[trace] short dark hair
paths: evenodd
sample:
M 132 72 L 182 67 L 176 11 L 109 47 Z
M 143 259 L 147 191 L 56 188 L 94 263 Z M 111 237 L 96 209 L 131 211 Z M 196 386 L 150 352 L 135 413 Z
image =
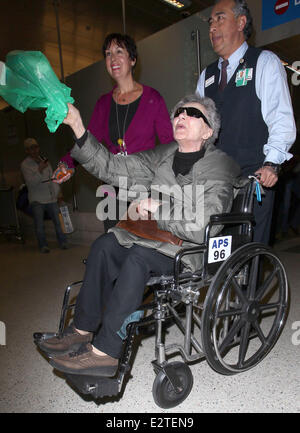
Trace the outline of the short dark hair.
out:
M 125 48 L 127 51 L 131 60 L 136 61 L 137 61 L 138 56 L 137 49 L 135 42 L 129 35 L 117 33 L 112 33 L 108 35 L 107 35 L 105 39 L 102 48 L 102 52 L 105 59 L 106 55 L 106 51 L 110 46 L 113 41 L 119 46 Z
M 234 4 L 233 11 L 236 18 L 240 16 L 246 16 L 247 21 L 243 31 L 246 40 L 250 38 L 252 34 L 253 30 L 253 20 L 246 0 L 233 0 Z M 214 3 L 218 3 L 222 0 L 218 0 Z

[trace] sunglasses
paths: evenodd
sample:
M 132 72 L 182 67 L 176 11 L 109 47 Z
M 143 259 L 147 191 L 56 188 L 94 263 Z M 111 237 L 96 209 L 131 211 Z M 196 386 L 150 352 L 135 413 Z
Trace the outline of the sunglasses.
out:
M 179 107 L 176 111 L 174 115 L 174 118 L 178 117 L 180 114 L 185 112 L 187 116 L 197 118 L 202 118 L 207 125 L 211 128 L 211 127 L 205 115 L 198 109 L 194 107 Z

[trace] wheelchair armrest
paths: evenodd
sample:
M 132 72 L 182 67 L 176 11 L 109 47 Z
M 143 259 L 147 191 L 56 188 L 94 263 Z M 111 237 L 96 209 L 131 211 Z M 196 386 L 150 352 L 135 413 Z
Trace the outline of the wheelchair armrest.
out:
M 212 215 L 210 217 L 210 222 L 212 225 L 221 224 L 219 225 L 232 224 L 238 224 L 254 222 L 254 215 L 251 213 L 222 213 L 224 214 L 220 214 Z
M 181 248 L 175 256 L 174 265 L 174 278 L 175 288 L 179 286 L 180 272 L 180 268 L 182 257 L 186 255 L 199 253 L 203 253 L 203 268 L 202 272 L 205 272 L 205 256 L 207 253 L 209 227 L 215 225 L 223 225 L 241 224 L 245 223 L 250 224 L 254 222 L 254 217 L 252 213 L 225 213 L 219 214 L 211 215 L 209 224 L 207 226 L 208 231 L 206 230 L 205 242 L 195 247 L 189 248 Z
M 181 275 L 180 274 L 180 268 L 182 257 L 186 255 L 200 253 L 204 253 L 207 249 L 207 245 L 205 244 L 198 244 L 200 245 L 194 247 L 188 248 L 181 248 L 176 254 L 174 260 L 174 278 L 175 288 L 177 288 L 179 284 L 179 280 Z

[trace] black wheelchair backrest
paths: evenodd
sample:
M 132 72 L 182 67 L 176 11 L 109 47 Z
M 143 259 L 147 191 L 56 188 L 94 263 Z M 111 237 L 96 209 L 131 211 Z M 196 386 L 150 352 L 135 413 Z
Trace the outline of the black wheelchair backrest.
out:
M 210 275 L 214 274 L 223 261 L 223 257 L 227 254 L 228 248 L 226 249 L 227 246 L 230 242 L 230 253 L 231 253 L 241 246 L 252 241 L 254 219 L 253 212 L 254 194 L 256 186 L 256 179 L 254 176 L 246 179 L 240 184 L 244 185 L 238 189 L 232 204 L 231 212 L 217 215 L 211 215 L 210 222 L 207 227 L 205 243 L 207 243 L 209 251 L 207 255 L 207 271 Z M 210 229 L 215 225 L 223 226 L 222 230 L 214 237 L 210 236 Z M 216 246 L 213 257 L 211 251 L 211 250 L 215 244 Z M 223 241 L 224 249 L 220 248 L 219 245 L 222 245 Z

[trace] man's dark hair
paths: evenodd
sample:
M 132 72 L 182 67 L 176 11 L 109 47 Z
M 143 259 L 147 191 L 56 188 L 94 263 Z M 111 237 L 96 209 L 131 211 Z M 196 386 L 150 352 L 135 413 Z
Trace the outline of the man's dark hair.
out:
M 253 28 L 253 20 L 246 0 L 233 0 L 234 4 L 233 11 L 236 18 L 240 16 L 246 16 L 247 21 L 243 31 L 246 40 L 250 38 L 252 34 Z M 220 2 L 222 0 L 216 0 L 216 4 Z
M 135 42 L 129 35 L 117 33 L 112 33 L 108 35 L 107 35 L 105 39 L 102 48 L 102 52 L 105 59 L 106 55 L 106 51 L 110 46 L 113 41 L 119 46 L 126 49 L 129 55 L 129 58 L 134 61 L 137 61 L 138 54 L 137 53 L 137 48 Z

